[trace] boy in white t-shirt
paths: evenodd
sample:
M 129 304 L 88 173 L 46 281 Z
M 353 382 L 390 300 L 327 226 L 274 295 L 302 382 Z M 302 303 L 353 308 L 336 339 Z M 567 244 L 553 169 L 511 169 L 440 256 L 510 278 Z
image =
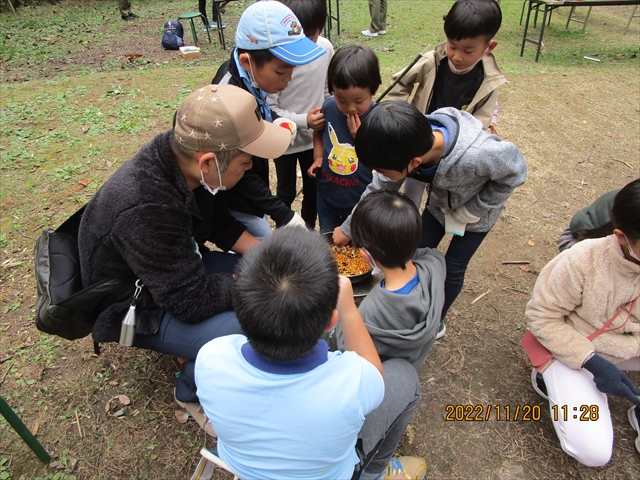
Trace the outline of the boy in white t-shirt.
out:
M 420 398 L 420 383 L 414 368 L 404 360 L 393 359 L 382 364 L 355 304 L 350 280 L 338 276 L 337 266 L 324 238 L 303 228 L 289 228 L 276 231 L 244 256 L 238 268 L 233 293 L 233 300 L 244 335 L 232 335 L 207 343 L 198 354 L 195 369 L 198 398 L 218 437 L 218 454 L 240 478 L 377 479 L 422 479 L 427 469 L 424 459 L 417 457 L 391 458 Z M 345 352 L 328 352 L 328 345 L 320 338 L 323 332 L 335 326 L 340 316 L 345 340 Z
M 313 132 L 325 127 L 325 116 L 320 110 L 324 100 L 330 96 L 327 86 L 326 75 L 329 63 L 335 51 L 330 41 L 320 35 L 325 26 L 327 14 L 326 0 L 280 0 L 283 4 L 289 7 L 299 20 L 307 37 L 325 50 L 327 54 L 320 57 L 308 64 L 296 67 L 286 89 L 275 94 L 268 95 L 267 100 L 271 109 L 281 117 L 294 121 L 297 127 L 297 134 L 293 145 L 280 157 L 274 160 L 277 176 L 277 197 L 290 208 L 297 194 L 297 164 L 302 174 L 302 204 L 300 214 L 307 227 L 313 230 L 316 224 L 317 211 L 316 202 L 316 181 L 308 175 L 307 171 L 313 163 Z

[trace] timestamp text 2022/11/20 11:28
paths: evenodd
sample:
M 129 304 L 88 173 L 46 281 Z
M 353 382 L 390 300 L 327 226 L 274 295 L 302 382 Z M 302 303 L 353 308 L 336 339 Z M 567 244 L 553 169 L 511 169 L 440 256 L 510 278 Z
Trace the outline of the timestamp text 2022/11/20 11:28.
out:
M 539 421 L 541 418 L 541 406 L 537 405 L 447 405 L 445 408 L 445 421 L 488 421 L 491 419 L 498 421 Z M 570 407 L 566 405 L 551 405 L 551 415 L 554 421 L 574 419 L 581 421 L 597 421 L 599 417 L 599 407 L 596 405 L 582 405 L 574 407 Z

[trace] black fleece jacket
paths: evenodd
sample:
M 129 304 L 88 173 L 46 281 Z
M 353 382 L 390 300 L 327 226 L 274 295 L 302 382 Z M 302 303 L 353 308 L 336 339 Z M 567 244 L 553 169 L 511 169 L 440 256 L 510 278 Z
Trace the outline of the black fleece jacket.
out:
M 200 252 L 207 252 L 204 241 L 211 241 L 224 250 L 230 249 L 245 230 L 244 226 L 230 215 L 223 199 L 212 195 L 200 187 L 190 191 L 169 144 L 171 130 L 157 136 L 111 176 L 87 205 L 79 229 L 79 245 L 82 279 L 85 287 L 107 278 L 140 278 L 144 286 L 137 303 L 136 313 L 137 319 L 136 334 L 152 334 L 158 331 L 164 311 L 187 323 L 197 323 L 217 313 L 232 309 L 231 288 L 232 274 L 206 275 L 202 261 L 195 249 L 197 243 Z M 111 306 L 100 314 L 93 328 L 93 337 L 96 342 L 118 341 L 121 323 L 129 306 L 129 300 Z
M 248 170 L 239 182 L 230 190 L 222 192 L 230 209 L 260 217 L 267 215 L 271 217 L 278 227 L 285 225 L 293 218 L 294 212 L 289 208 L 277 197 L 272 194 L 269 184 L 269 167 L 267 159 L 253 156 L 253 168 Z M 244 83 L 240 77 L 232 50 L 231 58 L 221 65 L 212 81 L 212 84 L 229 84 L 247 90 Z M 272 111 L 273 120 L 279 117 Z

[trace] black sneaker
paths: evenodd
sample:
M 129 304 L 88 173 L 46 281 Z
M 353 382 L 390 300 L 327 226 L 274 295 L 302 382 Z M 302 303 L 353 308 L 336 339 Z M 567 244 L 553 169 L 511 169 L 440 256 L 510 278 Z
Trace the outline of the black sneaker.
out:
M 531 375 L 532 385 L 535 391 L 546 400 L 549 400 L 547 389 L 542 375 L 537 370 L 533 369 Z
M 627 413 L 629 421 L 632 427 L 638 434 L 638 435 L 635 441 L 635 445 L 638 452 L 640 452 L 640 407 L 636 406 L 632 406 Z

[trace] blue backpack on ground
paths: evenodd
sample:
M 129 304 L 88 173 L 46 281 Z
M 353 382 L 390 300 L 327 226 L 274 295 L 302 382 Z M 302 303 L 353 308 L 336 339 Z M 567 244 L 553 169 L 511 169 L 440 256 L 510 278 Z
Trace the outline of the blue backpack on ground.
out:
M 182 46 L 184 46 L 183 34 L 183 27 L 179 21 L 175 20 L 169 20 L 164 25 L 164 31 L 161 44 L 162 47 L 169 50 L 178 50 Z

